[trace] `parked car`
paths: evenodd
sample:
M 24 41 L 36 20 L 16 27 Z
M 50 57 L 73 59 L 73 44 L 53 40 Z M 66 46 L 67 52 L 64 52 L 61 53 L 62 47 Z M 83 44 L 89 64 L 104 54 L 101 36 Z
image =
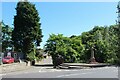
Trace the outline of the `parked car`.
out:
M 5 63 L 13 63 L 14 62 L 14 58 L 10 57 L 6 57 L 2 59 L 2 62 Z

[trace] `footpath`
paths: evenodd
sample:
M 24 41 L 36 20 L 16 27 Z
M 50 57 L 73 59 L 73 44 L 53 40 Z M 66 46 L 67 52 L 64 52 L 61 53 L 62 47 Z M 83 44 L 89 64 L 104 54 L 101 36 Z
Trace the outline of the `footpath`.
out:
M 25 62 L 20 62 L 22 63 L 18 63 L 4 64 L 0 65 L 0 74 L 13 72 L 25 70 L 33 68 L 33 66 L 27 66 Z M 52 61 L 51 57 L 47 57 L 47 58 L 40 61 L 41 62 L 36 62 L 36 64 L 35 62 L 36 66 L 48 66 L 46 65 L 50 66 L 48 65 L 52 66 Z
M 0 74 L 3 73 L 8 73 L 17 71 L 24 70 L 31 68 L 31 66 L 26 66 L 26 63 L 24 62 L 20 62 L 22 63 L 16 63 L 8 64 L 4 64 L 0 65 L 0 70 L 1 68 L 0 73 Z
M 102 63 L 92 64 L 80 63 L 64 63 L 62 64 L 58 67 L 64 68 L 62 67 L 73 68 L 77 68 L 90 67 L 95 67 L 93 68 L 98 67 L 99 67 L 112 66 L 110 64 Z

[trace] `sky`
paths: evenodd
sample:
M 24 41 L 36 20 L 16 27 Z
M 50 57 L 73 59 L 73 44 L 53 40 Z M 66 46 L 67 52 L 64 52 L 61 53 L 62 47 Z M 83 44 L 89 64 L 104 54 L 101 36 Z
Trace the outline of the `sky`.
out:
M 33 2 L 31 3 L 35 4 L 37 11 L 38 9 L 41 24 L 42 34 L 45 36 L 42 39 L 41 47 L 42 49 L 46 42 L 49 37 L 49 35 L 53 33 L 54 34 L 63 34 L 64 36 L 68 36 L 68 37 L 72 35 L 79 35 L 83 32 L 91 30 L 94 26 L 101 26 L 112 25 L 116 23 L 115 20 L 117 20 L 117 12 L 116 14 L 117 8 L 117 2 Z M 13 24 L 14 19 L 13 19 L 16 14 L 16 10 L 15 10 L 17 2 L 2 2 L 2 13 L 0 13 L 0 20 L 3 20 L 5 24 L 10 25 L 8 26 L 14 27 Z

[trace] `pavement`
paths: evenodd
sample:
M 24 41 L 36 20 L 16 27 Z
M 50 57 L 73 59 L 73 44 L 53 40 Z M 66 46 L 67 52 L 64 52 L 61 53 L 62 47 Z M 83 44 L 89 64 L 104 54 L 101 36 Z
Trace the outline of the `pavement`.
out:
M 112 66 L 110 64 L 102 63 L 92 64 L 80 63 L 64 63 L 62 64 L 58 67 L 63 68 L 83 68 L 86 67 L 84 68 L 89 67 L 99 67 Z
M 4 64 L 0 65 L 0 74 L 8 73 L 22 71 L 22 70 L 26 70 L 32 68 L 34 67 L 32 66 L 26 66 L 26 63 L 24 62 L 20 62 L 22 63 L 18 63 Z M 39 65 L 44 66 L 49 66 L 47 65 L 54 66 L 52 64 L 52 60 L 50 56 L 46 57 L 48 58 L 43 59 L 39 62 L 36 62 L 36 66 L 41 66 Z
M 33 67 L 29 66 L 26 66 L 26 63 L 24 62 L 20 62 L 22 63 L 16 63 L 6 64 L 0 65 L 0 70 L 1 68 L 0 74 L 4 73 L 8 73 L 18 71 L 28 69 Z

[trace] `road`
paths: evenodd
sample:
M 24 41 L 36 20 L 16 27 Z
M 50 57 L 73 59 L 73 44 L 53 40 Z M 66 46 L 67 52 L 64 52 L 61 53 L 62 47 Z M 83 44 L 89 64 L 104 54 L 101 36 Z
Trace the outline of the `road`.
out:
M 51 67 L 41 67 L 37 66 L 39 67 L 34 67 L 28 70 L 21 71 L 8 73 L 6 74 L 1 74 L 3 78 L 118 78 L 118 68 L 116 67 L 104 67 L 96 68 L 80 69 L 54 69 Z

